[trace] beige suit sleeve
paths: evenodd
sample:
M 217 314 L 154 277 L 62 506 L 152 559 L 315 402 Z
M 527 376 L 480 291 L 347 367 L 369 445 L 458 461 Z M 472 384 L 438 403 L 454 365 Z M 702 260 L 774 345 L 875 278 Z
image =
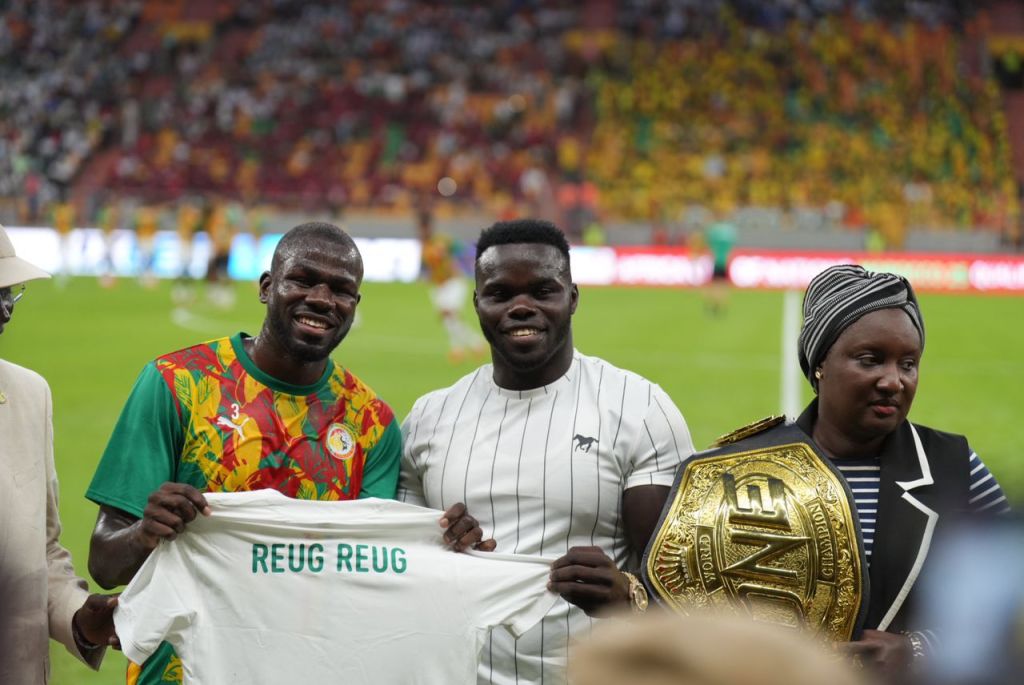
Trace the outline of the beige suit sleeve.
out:
M 106 648 L 94 649 L 83 655 L 80 651 L 73 636 L 72 621 L 75 613 L 84 603 L 89 595 L 87 582 L 75 574 L 70 553 L 60 543 L 61 526 L 58 507 L 58 483 L 55 468 L 53 449 L 52 401 L 48 385 L 46 389 L 45 450 L 47 487 L 46 517 L 47 535 L 48 613 L 49 633 L 51 638 L 60 642 L 75 656 L 96 670 L 100 665 Z

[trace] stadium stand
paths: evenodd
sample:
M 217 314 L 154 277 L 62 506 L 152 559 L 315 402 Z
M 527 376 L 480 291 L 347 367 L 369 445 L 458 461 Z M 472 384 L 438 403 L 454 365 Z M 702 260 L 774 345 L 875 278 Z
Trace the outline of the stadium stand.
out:
M 109 3 L 38 2 L 29 0 L 14 0 L 5 4 L 0 29 L 0 197 L 22 199 L 28 219 L 37 217 L 47 205 L 59 201 L 92 156 L 104 145 L 121 123 L 116 113 L 122 89 L 131 79 L 133 65 L 122 60 L 118 50 L 135 27 L 139 11 L 139 2 Z
M 628 214 L 642 214 L 646 208 L 709 204 L 720 215 L 732 215 L 740 208 L 795 208 L 806 222 L 836 220 L 854 227 L 874 225 L 891 244 L 900 244 L 906 226 L 982 226 L 1002 229 L 1017 220 L 1018 209 L 998 91 L 990 80 L 961 72 L 958 55 L 963 41 L 934 13 L 931 24 L 916 20 L 890 25 L 849 12 L 800 19 L 782 15 L 779 2 L 775 14 L 762 7 L 757 28 L 740 21 L 738 13 L 724 11 L 682 40 L 667 40 L 665 25 L 685 29 L 690 22 L 643 22 L 652 39 L 609 46 L 622 60 L 617 76 L 601 77 L 594 93 L 599 108 L 589 169 L 595 183 L 606 191 L 606 204 Z
M 298 209 L 355 207 L 409 213 L 417 195 L 439 188 L 459 204 L 500 216 L 519 212 L 555 218 L 577 235 L 596 217 L 684 224 L 690 216 L 727 218 L 759 228 L 872 227 L 893 247 L 914 227 L 986 228 L 1008 233 L 1021 219 L 1000 92 L 984 62 L 972 58 L 993 30 L 986 13 L 957 2 L 602 0 L 584 2 L 497 2 L 482 6 L 428 2 L 373 2 L 154 0 L 127 2 L 9 2 L 0 31 L 0 89 L 0 195 L 17 200 L 22 218 L 31 221 L 70 190 L 84 217 L 93 216 L 102 191 L 153 204 L 196 193 Z

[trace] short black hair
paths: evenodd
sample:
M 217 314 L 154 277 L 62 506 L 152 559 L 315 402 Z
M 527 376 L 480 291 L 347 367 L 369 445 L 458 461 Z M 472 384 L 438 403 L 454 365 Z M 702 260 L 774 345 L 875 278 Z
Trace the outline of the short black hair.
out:
M 497 222 L 482 231 L 476 245 L 476 261 L 479 262 L 480 257 L 488 248 L 499 245 L 514 244 L 544 244 L 553 246 L 564 255 L 567 266 L 569 262 L 569 245 L 562 231 L 551 222 L 537 219 L 519 219 L 517 220 Z
M 348 251 L 353 252 L 362 260 L 357 247 L 352 237 L 340 227 L 326 222 L 308 222 L 294 227 L 287 232 L 278 243 L 273 254 L 271 265 L 271 271 L 275 271 L 288 252 L 301 245 L 311 242 L 321 241 L 336 244 Z

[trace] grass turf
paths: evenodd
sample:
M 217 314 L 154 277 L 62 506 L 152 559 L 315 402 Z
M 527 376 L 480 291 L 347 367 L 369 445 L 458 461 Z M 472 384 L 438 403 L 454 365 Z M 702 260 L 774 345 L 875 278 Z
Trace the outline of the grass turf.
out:
M 123 402 L 140 368 L 155 355 L 241 329 L 255 334 L 264 316 L 252 283 L 237 283 L 238 304 L 227 311 L 199 303 L 186 315 L 173 315 L 169 282 L 149 291 L 126 279 L 107 291 L 90 279 L 73 279 L 62 287 L 54 282 L 33 283 L 0 341 L 0 356 L 43 373 L 52 386 L 55 406 L 56 459 L 62 494 L 63 543 L 71 550 L 80 573 L 86 573 L 88 541 L 97 510 L 83 495 Z M 690 290 L 585 288 L 573 325 L 578 349 L 640 373 L 661 384 L 682 410 L 699 449 L 706 446 L 717 436 L 747 422 L 778 411 L 782 297 L 781 293 L 733 291 L 725 314 L 713 318 L 705 313 L 701 293 Z M 1024 465 L 1014 457 L 1024 441 L 1024 422 L 1020 418 L 1024 369 L 1024 298 L 923 294 L 922 299 L 928 342 L 912 417 L 920 423 L 966 435 L 1014 500 L 1024 500 Z M 358 324 L 335 357 L 376 389 L 403 418 L 418 395 L 451 382 L 474 367 L 472 361 L 456 366 L 447 362 L 444 334 L 421 284 L 365 284 Z M 54 645 L 53 683 L 123 683 L 124 658 L 111 652 L 101 672 L 95 675 Z

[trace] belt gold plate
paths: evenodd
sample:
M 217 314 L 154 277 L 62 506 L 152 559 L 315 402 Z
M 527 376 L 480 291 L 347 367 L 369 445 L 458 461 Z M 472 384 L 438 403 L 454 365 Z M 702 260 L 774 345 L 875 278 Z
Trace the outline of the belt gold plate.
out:
M 806 628 L 834 642 L 852 639 L 863 597 L 864 579 L 857 528 L 841 477 L 827 467 L 807 443 L 792 443 L 731 454 L 693 459 L 688 463 L 661 527 L 656 532 L 647 556 L 647 576 L 655 593 L 669 606 L 685 614 L 696 608 L 745 614 L 759 621 Z

